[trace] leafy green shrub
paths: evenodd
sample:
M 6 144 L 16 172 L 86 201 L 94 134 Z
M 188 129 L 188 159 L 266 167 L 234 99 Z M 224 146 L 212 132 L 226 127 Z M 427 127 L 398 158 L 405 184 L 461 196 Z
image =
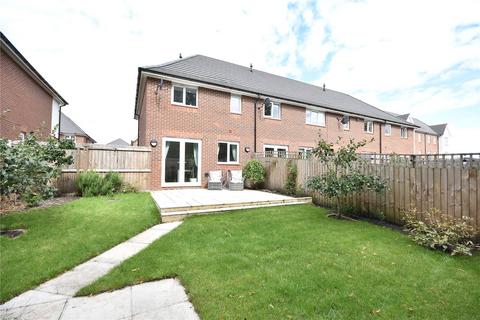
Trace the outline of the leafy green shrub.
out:
M 102 182 L 101 193 L 101 194 L 105 195 L 109 195 L 120 192 L 123 182 L 121 177 L 119 173 L 117 172 L 108 172 L 104 177 Z
M 284 187 L 286 194 L 290 195 L 294 195 L 296 194 L 297 184 L 296 182 L 298 173 L 297 165 L 290 160 L 287 164 L 287 171 L 288 171 L 287 175 L 287 179 L 285 184 Z
M 129 183 L 123 183 L 123 184 L 120 191 L 122 193 L 134 193 L 138 192 L 138 188 L 133 185 Z
M 103 180 L 101 176 L 97 172 L 93 171 L 86 171 L 80 173 L 76 181 L 76 186 L 80 195 L 86 197 L 97 196 L 102 194 L 103 184 Z
M 256 160 L 257 159 L 253 159 L 249 161 L 248 161 L 244 168 L 243 173 L 244 177 L 251 183 L 254 188 L 259 186 L 259 185 L 265 181 L 266 173 L 265 169 L 260 161 Z
M 80 173 L 76 181 L 76 186 L 80 195 L 87 197 L 102 195 L 111 195 L 115 193 L 121 192 L 123 187 L 123 181 L 119 173 L 115 172 L 108 172 L 102 179 L 101 175 L 96 172 L 92 171 L 86 171 L 81 173 Z
M 74 148 L 73 142 L 66 140 L 59 140 L 53 137 L 48 137 L 46 141 L 39 141 L 34 134 L 30 134 L 25 137 L 25 140 L 17 143 L 12 143 L 4 139 L 0 139 L 0 197 L 4 199 L 12 199 L 15 203 L 19 199 L 24 201 L 31 206 L 37 205 L 40 200 L 52 197 L 56 194 L 56 189 L 53 183 L 60 174 L 62 166 L 73 163 L 72 157 L 67 155 L 65 150 Z
M 471 255 L 475 245 L 473 240 L 475 236 L 474 229 L 469 223 L 470 218 L 464 217 L 460 219 L 455 219 L 442 214 L 436 209 L 429 210 L 424 215 L 424 221 L 417 219 L 417 210 L 413 209 L 404 213 L 403 219 L 405 224 L 404 228 L 408 233 L 411 239 L 422 246 L 432 249 L 448 252 L 452 255 Z

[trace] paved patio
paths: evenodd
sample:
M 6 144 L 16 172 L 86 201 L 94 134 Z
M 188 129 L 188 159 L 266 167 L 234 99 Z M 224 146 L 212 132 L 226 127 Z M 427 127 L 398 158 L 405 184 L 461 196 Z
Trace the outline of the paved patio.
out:
M 264 191 L 252 190 L 246 189 L 242 191 L 216 190 L 199 189 L 176 189 L 156 191 L 152 191 L 152 196 L 156 203 L 161 213 L 162 221 L 167 222 L 181 220 L 187 216 L 197 214 L 204 214 L 213 212 L 261 207 L 291 205 L 305 203 L 311 203 L 311 197 L 303 197 L 297 198 Z
M 79 290 L 98 279 L 128 258 L 138 253 L 154 241 L 179 226 L 181 222 L 159 224 L 141 233 L 65 273 L 43 284 L 16 297 L 0 306 L 0 319 L 50 319 L 54 320 L 81 319 L 101 319 L 108 320 L 131 319 L 198 319 L 196 314 L 181 284 L 176 279 L 167 279 L 133 286 L 89 297 L 73 297 Z

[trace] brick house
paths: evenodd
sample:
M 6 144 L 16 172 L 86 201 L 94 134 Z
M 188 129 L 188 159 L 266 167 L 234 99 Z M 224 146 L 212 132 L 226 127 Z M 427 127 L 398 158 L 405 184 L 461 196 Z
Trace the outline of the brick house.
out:
M 73 140 L 77 144 L 93 144 L 97 142 L 90 136 L 72 120 L 62 112 L 61 114 L 60 129 L 60 138 Z
M 44 138 L 51 134 L 55 128 L 59 129 L 60 113 L 61 107 L 68 104 L 58 93 L 35 69 L 7 38 L 4 34 L 0 32 L 0 127 L 0 137 L 15 140 L 21 139 L 27 134 L 35 132 L 40 136 Z M 58 131 L 54 133 L 58 137 Z
M 316 146 L 319 135 L 333 142 L 337 137 L 375 140 L 363 148 L 362 152 L 414 154 L 414 132 L 419 126 L 343 93 L 278 76 L 250 68 L 199 55 L 159 65 L 139 68 L 135 109 L 135 117 L 138 121 L 138 146 L 152 146 L 152 164 L 151 189 L 191 186 L 202 186 L 206 184 L 205 173 L 211 170 L 241 169 L 254 152 L 271 152 L 277 156 L 287 152 L 307 152 Z

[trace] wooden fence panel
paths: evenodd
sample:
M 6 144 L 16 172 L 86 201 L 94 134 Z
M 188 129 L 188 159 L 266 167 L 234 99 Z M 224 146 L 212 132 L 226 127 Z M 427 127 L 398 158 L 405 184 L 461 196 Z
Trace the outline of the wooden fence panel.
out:
M 63 168 L 60 177 L 55 181 L 60 193 L 70 193 L 76 191 L 75 185 L 75 181 L 79 173 L 84 171 L 91 170 L 98 172 L 102 176 L 109 172 L 118 172 L 122 177 L 124 182 L 131 184 L 140 190 L 145 190 L 149 188 L 150 180 L 151 152 L 150 148 L 144 147 L 123 147 L 119 148 L 107 146 L 95 145 L 79 147 L 73 150 L 69 150 L 66 152 L 74 158 L 74 163 Z
M 394 157 L 390 155 L 377 155 L 371 160 L 357 163 L 355 167 L 361 172 L 376 174 L 387 182 L 388 189 L 382 194 L 376 194 L 372 192 L 365 192 L 353 193 L 342 199 L 342 203 L 351 207 L 358 212 L 365 212 L 373 214 L 383 214 L 386 220 L 395 223 L 401 223 L 403 211 L 416 208 L 419 219 L 423 219 L 425 211 L 435 208 L 442 213 L 455 218 L 470 217 L 473 225 L 480 231 L 480 176 L 478 172 L 480 168 L 480 153 L 472 155 L 402 155 Z M 266 157 L 257 155 L 257 159 L 261 161 L 266 168 L 267 174 L 266 188 L 273 190 L 283 191 L 288 174 L 287 167 L 289 160 L 297 165 L 298 174 L 297 179 L 297 186 L 304 186 L 306 179 L 311 176 L 322 175 L 327 171 L 326 166 L 314 158 L 305 159 Z M 316 203 L 326 206 L 332 206 L 333 202 L 317 193 L 311 193 Z

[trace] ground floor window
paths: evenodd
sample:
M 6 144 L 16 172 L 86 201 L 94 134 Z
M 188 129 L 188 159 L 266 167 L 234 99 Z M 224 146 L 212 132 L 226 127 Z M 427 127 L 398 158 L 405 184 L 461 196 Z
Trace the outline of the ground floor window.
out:
M 238 164 L 239 162 L 239 143 L 235 142 L 233 142 L 219 141 L 217 147 L 217 162 L 220 164 Z
M 299 150 L 299 154 L 300 158 L 305 159 L 309 158 L 311 155 L 313 148 L 309 147 L 300 147 Z
M 286 157 L 287 155 L 288 150 L 288 146 L 276 145 L 264 145 L 264 152 L 266 157 Z

